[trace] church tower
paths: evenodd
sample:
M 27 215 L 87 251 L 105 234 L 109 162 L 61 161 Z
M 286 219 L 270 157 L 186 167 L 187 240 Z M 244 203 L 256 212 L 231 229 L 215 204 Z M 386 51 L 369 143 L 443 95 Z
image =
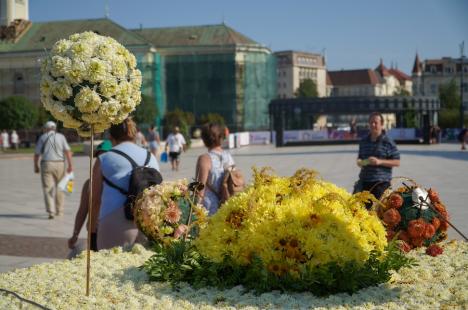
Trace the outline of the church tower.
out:
M 422 63 L 421 63 L 417 52 L 416 54 L 412 72 L 413 90 L 413 95 L 417 96 L 420 95 L 424 95 L 424 87 L 422 79 Z
M 0 0 L 0 26 L 8 26 L 16 19 L 29 20 L 29 5 L 28 0 Z

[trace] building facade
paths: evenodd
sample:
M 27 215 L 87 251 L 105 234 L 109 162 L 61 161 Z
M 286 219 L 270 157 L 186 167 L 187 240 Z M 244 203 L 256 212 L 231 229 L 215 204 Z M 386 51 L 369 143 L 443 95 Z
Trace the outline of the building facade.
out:
M 374 70 L 370 69 L 344 70 L 336 71 L 328 71 L 327 82 L 327 91 L 329 96 L 337 97 L 344 96 L 392 96 L 401 94 L 412 95 L 412 79 L 407 75 L 396 68 L 387 69 L 382 60 Z
M 158 125 L 166 112 L 178 108 L 194 113 L 197 118 L 208 113 L 219 113 L 224 117 L 229 127 L 234 131 L 243 130 L 268 129 L 268 104 L 276 95 L 275 59 L 270 50 L 223 24 L 218 25 L 128 30 L 109 19 L 74 20 L 33 23 L 27 20 L 28 0 L 0 0 L 0 15 L 6 24 L 0 27 L 0 99 L 14 95 L 25 97 L 40 106 L 40 61 L 52 47 L 55 42 L 77 32 L 92 31 L 102 35 L 112 37 L 134 53 L 143 76 L 142 93 L 152 98 L 160 114 L 154 122 Z M 27 11 L 17 9 L 16 5 L 23 5 Z
M 453 81 L 458 85 L 458 89 L 460 89 L 461 79 L 462 72 L 464 76 L 463 94 L 465 110 L 465 114 L 468 106 L 468 60 L 463 58 L 463 69 L 462 66 L 462 59 L 458 58 L 444 57 L 440 59 L 428 59 L 421 62 L 417 53 L 416 55 L 412 72 L 413 88 L 413 92 L 415 95 L 428 96 L 439 96 L 439 86 L 451 83 Z
M 280 51 L 275 53 L 277 64 L 277 68 L 276 72 L 277 76 L 277 98 L 294 98 L 297 90 L 303 80 L 308 79 L 314 81 L 317 87 L 318 96 L 323 97 L 327 95 L 326 74 L 326 65 L 324 56 L 318 54 L 294 51 Z
M 270 50 L 228 26 L 224 24 L 202 26 L 138 29 L 132 30 L 155 47 L 159 54 L 164 80 L 163 95 L 165 99 L 165 110 L 172 110 L 179 108 L 185 111 L 192 111 L 197 118 L 210 113 L 217 113 L 223 116 L 228 127 L 235 131 L 245 130 L 268 129 L 268 104 L 275 96 L 275 59 Z

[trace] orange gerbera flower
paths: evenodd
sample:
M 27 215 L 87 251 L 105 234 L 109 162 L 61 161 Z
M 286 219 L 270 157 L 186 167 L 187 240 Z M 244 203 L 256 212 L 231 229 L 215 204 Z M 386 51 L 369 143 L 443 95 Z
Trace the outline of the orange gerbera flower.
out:
M 164 211 L 165 215 L 165 220 L 170 223 L 173 224 L 178 223 L 178 222 L 180 219 L 182 213 L 179 207 L 174 203 L 170 203 L 168 208 Z
M 423 233 L 424 238 L 429 239 L 433 237 L 435 233 L 436 229 L 435 228 L 432 224 L 426 224 L 424 234 Z
M 411 220 L 408 225 L 408 232 L 411 239 L 417 238 L 421 238 L 423 236 L 425 229 L 426 224 L 424 220 L 420 218 L 420 219 L 415 220 Z
M 397 225 L 401 220 L 401 216 L 399 212 L 395 209 L 394 208 L 387 210 L 383 215 L 383 220 L 388 226 L 393 227 Z
M 430 188 L 428 191 L 428 195 L 432 203 L 439 203 L 440 201 L 440 199 L 438 193 L 434 190 Z
M 434 217 L 431 221 L 431 223 L 434 227 L 436 231 L 440 226 L 441 222 L 437 217 L 436 217 Z
M 400 208 L 403 204 L 403 200 L 402 196 L 398 193 L 393 193 L 389 196 L 388 201 L 388 202 L 391 208 Z

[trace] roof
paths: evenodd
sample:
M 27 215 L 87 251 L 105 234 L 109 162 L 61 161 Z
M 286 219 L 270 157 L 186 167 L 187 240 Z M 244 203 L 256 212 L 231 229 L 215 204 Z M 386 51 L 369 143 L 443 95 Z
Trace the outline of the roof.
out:
M 133 29 L 131 31 L 142 36 L 157 48 L 165 47 L 188 46 L 215 46 L 238 45 L 260 45 L 260 44 L 224 24 L 220 24 L 218 25 L 188 26 L 163 28 L 155 28 Z
M 403 72 L 397 69 L 393 69 L 393 68 L 388 70 L 389 74 L 393 75 L 397 80 L 401 82 L 404 81 L 408 80 L 411 81 L 411 77 L 406 74 Z
M 412 73 L 420 73 L 421 71 L 422 66 L 420 61 L 419 58 L 418 54 L 416 54 L 416 55 L 412 71 Z
M 380 79 L 376 72 L 370 69 L 359 69 L 355 70 L 327 71 L 332 85 L 340 86 L 353 85 L 367 85 L 365 84 L 373 85 L 380 84 Z
M 102 18 L 104 19 L 73 20 L 33 23 L 29 29 L 21 37 L 16 43 L 0 40 L 0 53 L 5 52 L 14 52 L 37 51 L 51 48 L 56 41 L 66 38 L 72 34 L 87 31 L 93 31 L 99 34 L 109 36 L 113 38 L 126 47 L 133 46 L 149 45 L 144 39 L 137 34 L 124 28 L 111 20 Z
M 384 60 L 380 59 L 380 64 L 376 67 L 375 71 L 376 71 L 383 77 L 388 76 L 390 74 L 387 68 L 384 66 L 383 61 Z

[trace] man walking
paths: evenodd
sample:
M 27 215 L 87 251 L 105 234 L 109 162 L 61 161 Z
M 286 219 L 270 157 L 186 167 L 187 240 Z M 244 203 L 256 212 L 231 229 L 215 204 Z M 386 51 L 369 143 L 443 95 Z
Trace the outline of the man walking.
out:
M 186 143 L 185 139 L 181 133 L 179 127 L 175 126 L 172 133 L 167 137 L 166 142 L 166 153 L 169 149 L 169 155 L 171 163 L 172 171 L 178 171 L 180 162 L 180 155 L 182 151 L 185 151 Z
M 65 174 L 65 159 L 67 162 L 67 173 L 71 173 L 73 169 L 72 166 L 72 154 L 70 148 L 64 135 L 56 132 L 56 124 L 49 120 L 45 125 L 45 133 L 41 135 L 36 144 L 34 159 L 34 169 L 35 173 L 41 172 L 42 187 L 47 211 L 49 215 L 49 219 L 53 219 L 54 217 L 63 215 L 64 209 L 64 193 L 56 187 Z M 39 158 L 41 161 L 39 167 Z
M 359 151 L 357 164 L 361 169 L 359 176 L 358 186 L 355 187 L 354 192 L 359 192 L 365 190 L 370 191 L 379 200 L 385 190 L 390 187 L 390 183 L 392 176 L 392 168 L 400 166 L 400 154 L 394 141 L 386 135 L 383 130 L 384 120 L 382 114 L 375 112 L 369 116 L 369 125 L 370 131 L 369 135 L 361 140 L 359 146 Z

